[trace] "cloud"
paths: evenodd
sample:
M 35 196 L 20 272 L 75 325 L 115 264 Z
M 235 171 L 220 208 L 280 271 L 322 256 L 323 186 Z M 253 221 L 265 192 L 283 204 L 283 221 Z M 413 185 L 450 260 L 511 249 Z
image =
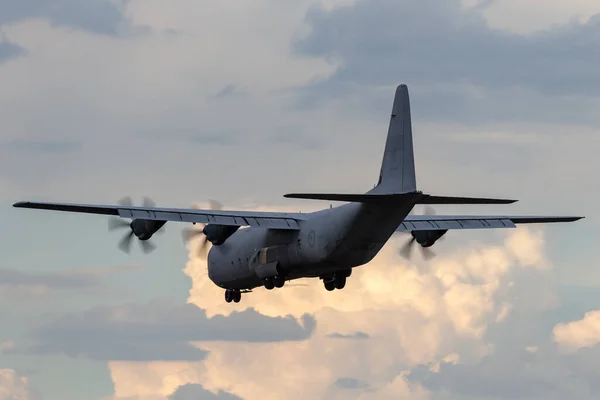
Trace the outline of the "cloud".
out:
M 352 334 L 343 334 L 335 332 L 327 335 L 327 337 L 331 338 L 340 339 L 367 339 L 371 336 L 363 332 L 356 332 Z
M 401 82 L 407 83 L 413 88 L 415 104 L 427 104 L 415 115 L 435 121 L 483 123 L 543 120 L 548 122 L 597 124 L 599 120 L 593 112 L 600 97 L 600 76 L 597 72 L 595 54 L 592 49 L 598 46 L 600 15 L 592 17 L 585 23 L 573 23 L 529 35 L 522 35 L 490 28 L 480 10 L 463 6 L 460 0 L 420 2 L 388 0 L 360 0 L 351 5 L 327 10 L 318 6 L 312 7 L 305 17 L 311 32 L 295 43 L 296 54 L 326 60 L 337 67 L 334 73 L 303 89 L 303 99 L 316 105 L 314 100 L 363 96 L 360 104 L 371 109 L 383 108 L 387 112 L 382 95 Z
M 321 150 L 328 147 L 328 140 L 324 137 L 312 135 L 304 131 L 304 129 L 298 126 L 284 126 L 277 128 L 276 132 L 265 138 L 265 143 L 272 145 L 288 145 L 295 150 L 302 148 L 310 150 Z
M 79 150 L 83 144 L 72 141 L 38 141 L 16 140 L 7 143 L 5 145 L 9 151 L 14 151 L 38 153 L 67 153 Z
M 335 381 L 335 385 L 336 385 L 341 388 L 346 389 L 367 389 L 371 387 L 368 383 L 355 378 L 349 378 L 345 377 L 343 378 L 339 378 Z
M 180 386 L 177 390 L 173 395 L 169 396 L 169 400 L 242 400 L 241 398 L 222 391 L 215 394 L 205 389 L 202 385 L 196 384 L 185 384 L 187 385 Z
M 41 18 L 50 21 L 53 25 L 85 30 L 93 33 L 111 35 L 117 35 L 126 20 L 124 12 L 124 2 L 108 0 L 22 0 L 14 2 L 10 1 L 0 3 L 0 24 L 9 24 L 24 20 Z
M 18 45 L 5 41 L 0 41 L 0 64 L 9 60 L 16 57 L 23 55 L 26 51 Z
M 175 361 L 195 361 L 204 359 L 207 353 L 203 350 L 194 348 L 189 342 L 198 341 L 251 342 L 257 343 L 275 341 L 303 341 L 310 337 L 315 327 L 315 320 L 308 314 L 301 316 L 301 323 L 293 317 L 269 317 L 262 315 L 251 309 L 231 314 L 227 317 L 221 316 L 208 317 L 204 311 L 191 304 L 177 305 L 167 301 L 155 300 L 145 305 L 132 304 L 119 307 L 106 307 L 98 306 L 85 311 L 63 315 L 37 328 L 31 336 L 30 343 L 12 351 L 16 353 L 35 354 L 51 354 L 62 353 L 72 357 L 83 356 L 99 360 L 123 360 L 146 361 L 156 360 Z
M 573 0 L 567 3 L 560 0 L 532 0 L 525 3 L 518 0 L 504 0 L 500 1 L 492 0 L 463 0 L 467 6 L 472 6 L 476 2 L 487 7 L 483 11 L 487 22 L 495 29 L 502 29 L 520 33 L 531 33 L 567 24 L 573 21 L 584 22 L 600 11 L 598 3 L 588 0 Z
M 212 98 L 217 99 L 225 97 L 230 96 L 236 93 L 238 88 L 233 84 L 228 84 L 216 93 L 211 96 Z
M 407 263 L 397 255 L 396 249 L 405 238 L 400 235 L 394 238 L 370 264 L 355 269 L 344 290 L 327 293 L 317 279 L 305 280 L 305 286 L 286 285 L 282 289 L 270 291 L 258 289 L 244 296 L 240 304 L 225 303 L 222 298 L 222 289 L 215 287 L 206 275 L 206 263 L 195 257 L 195 243 L 190 243 L 190 260 L 185 271 L 193 280 L 189 301 L 206 310 L 207 315 L 229 315 L 250 308 L 273 317 L 291 314 L 298 317 L 308 312 L 316 318 L 316 330 L 306 341 L 258 343 L 199 341 L 195 344 L 209 352 L 204 360 L 184 370 L 181 365 L 165 364 L 162 369 L 124 362 L 110 365 L 117 396 L 173 392 L 177 387 L 164 385 L 144 392 L 139 389 L 147 381 L 156 381 L 167 375 L 181 385 L 187 383 L 202 384 L 205 389 L 215 392 L 222 390 L 248 400 L 263 398 L 266 390 L 274 397 L 299 398 L 345 398 L 350 393 L 360 399 L 379 398 L 429 398 L 434 394 L 420 382 L 410 379 L 410 371 L 421 366 L 434 370 L 444 363 L 476 364 L 486 356 L 494 354 L 495 343 L 489 341 L 487 335 L 492 327 L 504 332 L 514 329 L 514 325 L 507 325 L 515 307 L 538 302 L 534 294 L 545 291 L 548 283 L 539 277 L 548 274 L 549 265 L 543 254 L 543 236 L 536 230 L 518 229 L 507 231 L 503 242 L 495 245 L 476 243 L 465 247 L 446 241 L 437 251 L 439 256 L 429 264 Z M 537 287 L 517 284 L 525 271 L 538 281 Z M 368 336 L 368 340 L 338 340 L 359 331 L 355 338 Z M 514 298 L 525 288 L 533 295 L 528 297 Z M 139 376 L 139 380 L 131 381 L 131 375 Z M 278 376 L 277 383 L 273 384 L 272 376 Z
M 127 271 L 142 268 L 134 265 L 122 265 L 124 266 L 82 268 L 42 273 L 27 272 L 14 269 L 4 268 L 0 268 L 0 294 L 13 299 L 21 301 L 62 292 L 69 292 L 88 293 L 92 290 L 100 288 L 103 284 L 102 279 L 110 275 Z
M 572 351 L 583 348 L 596 346 L 600 341 L 600 310 L 585 313 L 583 319 L 566 323 L 557 324 L 554 328 L 553 333 L 554 339 L 565 351 Z
M 524 349 L 503 347 L 498 351 L 483 358 L 480 362 L 467 364 L 443 362 L 438 370 L 432 371 L 424 367 L 414 368 L 408 376 L 409 382 L 418 382 L 433 394 L 432 399 L 446 399 L 443 394 L 452 393 L 451 399 L 528 399 L 534 400 L 551 399 L 559 400 L 568 397 L 574 397 L 580 399 L 595 399 L 598 393 L 594 387 L 593 381 L 587 380 L 570 360 L 562 358 L 550 347 L 545 347 L 542 352 L 532 353 Z
M 26 377 L 18 375 L 16 371 L 11 369 L 4 368 L 0 370 L 0 400 L 33 400 L 33 396 L 28 387 L 28 380 Z

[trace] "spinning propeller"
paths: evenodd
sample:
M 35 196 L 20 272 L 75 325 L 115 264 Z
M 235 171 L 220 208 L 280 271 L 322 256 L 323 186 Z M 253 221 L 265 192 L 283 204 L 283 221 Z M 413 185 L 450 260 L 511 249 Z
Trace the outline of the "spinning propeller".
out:
M 131 243 L 135 235 L 140 239 L 139 243 L 144 253 L 148 253 L 154 250 L 156 246 L 148 241 L 154 233 L 158 232 L 165 222 L 163 221 L 143 220 L 135 219 L 129 222 L 119 217 L 110 218 L 108 223 L 110 231 L 122 228 L 130 229 L 119 242 L 118 246 L 124 253 L 130 253 Z M 117 204 L 124 206 L 134 206 L 131 198 L 127 196 L 121 199 Z M 144 197 L 143 202 L 143 207 L 155 207 L 156 205 L 154 201 L 147 197 Z
M 399 252 L 402 256 L 410 261 L 413 248 L 417 239 L 415 232 L 411 232 L 411 238 L 401 248 Z M 424 259 L 429 260 L 435 257 L 435 253 L 428 247 L 424 247 L 419 245 Z M 430 206 L 425 206 L 423 215 L 435 215 L 436 213 L 434 209 Z M 443 237 L 441 237 L 436 240 L 443 239 Z
M 187 242 L 199 235 L 204 235 L 204 239 L 199 246 L 197 251 L 199 258 L 206 259 L 208 253 L 207 251 L 209 240 L 205 230 L 207 224 L 201 224 L 201 229 L 189 228 L 185 228 L 182 233 L 183 239 L 186 243 Z M 223 208 L 221 203 L 217 201 L 213 200 L 209 200 L 209 210 L 220 210 Z M 192 208 L 197 209 L 198 207 L 194 205 Z

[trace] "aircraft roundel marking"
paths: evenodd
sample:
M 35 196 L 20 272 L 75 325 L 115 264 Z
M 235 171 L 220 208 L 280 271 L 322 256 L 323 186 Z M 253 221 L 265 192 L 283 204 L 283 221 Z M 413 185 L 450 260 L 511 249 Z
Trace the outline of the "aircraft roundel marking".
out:
M 311 230 L 308 236 L 308 242 L 310 247 L 314 247 L 315 243 L 315 232 Z

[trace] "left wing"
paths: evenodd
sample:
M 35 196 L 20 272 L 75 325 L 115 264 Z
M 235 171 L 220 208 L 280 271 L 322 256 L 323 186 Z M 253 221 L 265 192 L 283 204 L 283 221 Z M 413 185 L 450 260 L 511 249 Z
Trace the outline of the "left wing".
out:
M 244 211 L 210 210 L 169 208 L 127 206 L 123 205 L 98 205 L 31 202 L 17 202 L 12 207 L 83 213 L 109 215 L 115 215 L 125 218 L 166 221 L 197 223 L 210 223 L 223 225 L 261 227 L 275 229 L 300 230 L 297 221 L 306 219 L 306 215 L 299 213 L 291 213 Z
M 395 232 L 422 231 L 464 229 L 483 229 L 506 228 L 515 228 L 517 224 L 545 223 L 568 222 L 574 222 L 584 217 L 562 216 L 458 216 L 444 216 L 440 215 L 433 216 L 429 215 L 419 216 L 409 215 L 399 226 Z

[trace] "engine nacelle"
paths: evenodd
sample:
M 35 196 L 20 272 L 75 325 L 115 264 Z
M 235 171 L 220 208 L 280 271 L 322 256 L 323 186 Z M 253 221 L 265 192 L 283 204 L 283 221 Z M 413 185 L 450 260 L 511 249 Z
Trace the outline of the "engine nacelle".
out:
M 423 247 L 430 247 L 445 234 L 448 230 L 429 230 L 425 231 L 411 231 L 412 235 L 419 244 Z
M 204 227 L 203 231 L 206 236 L 207 240 L 211 242 L 215 246 L 221 245 L 232 235 L 241 227 L 236 226 L 213 224 L 209 224 Z
M 164 226 L 167 221 L 149 220 L 139 219 L 135 219 L 131 222 L 130 226 L 134 233 L 138 238 L 140 240 L 147 240 L 151 238 L 156 232 Z

